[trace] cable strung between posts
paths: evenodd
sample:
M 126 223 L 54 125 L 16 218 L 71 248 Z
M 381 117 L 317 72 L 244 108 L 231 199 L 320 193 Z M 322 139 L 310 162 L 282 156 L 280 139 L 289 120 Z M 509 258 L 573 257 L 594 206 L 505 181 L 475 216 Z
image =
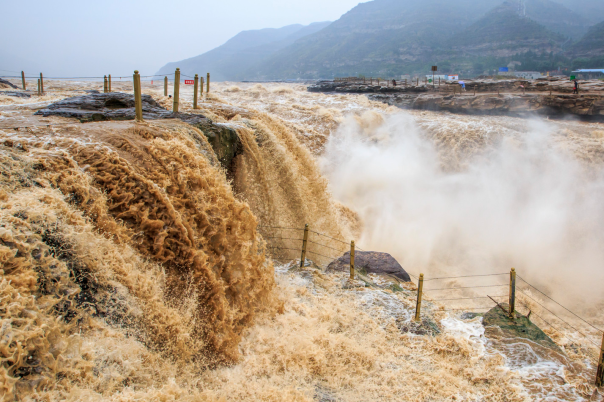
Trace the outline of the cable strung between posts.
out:
M 517 289 L 520 293 L 534 301 L 536 303 L 544 309 L 553 315 L 561 321 L 580 334 L 584 337 L 591 343 L 595 345 L 595 346 L 599 348 L 600 346 L 590 340 L 588 336 L 584 334 L 580 331 L 567 322 L 537 301 L 533 298 L 529 296 L 525 293 L 518 289 Z
M 466 300 L 470 300 L 483 299 L 487 299 L 490 297 L 486 296 L 488 297 L 482 297 L 464 298 L 445 299 L 436 299 L 433 301 L 449 301 Z M 494 297 L 507 297 L 507 295 L 503 295 L 501 296 L 491 296 Z
M 318 235 L 323 236 L 348 245 L 349 243 L 344 241 L 327 235 L 311 230 L 309 230 L 309 231 Z
M 342 252 L 343 251 L 329 246 L 324 245 L 320 243 L 315 242 L 310 240 L 306 240 L 309 242 L 316 245 L 328 248 L 338 252 Z
M 500 274 L 496 274 L 476 275 L 461 276 L 449 277 L 444 277 L 438 278 L 424 279 L 424 282 L 435 280 L 453 279 L 460 278 L 480 277 L 499 276 L 503 275 L 507 275 L 510 273 L 502 273 Z
M 463 287 L 449 288 L 431 289 L 427 289 L 427 291 L 446 290 L 468 289 L 478 288 L 495 287 L 506 287 L 509 285 L 483 285 L 479 286 Z
M 260 228 L 267 228 L 278 229 L 293 230 L 297 230 L 304 231 L 304 229 L 294 228 L 281 227 L 263 226 L 257 226 Z
M 593 328 L 601 332 L 604 332 L 604 331 L 596 327 L 595 326 L 576 314 L 565 307 L 553 299 L 549 296 L 532 285 L 518 275 L 516 276 L 523 281 L 528 285 L 539 292 L 558 305 L 581 320 L 585 323 L 589 325 Z
M 549 326 L 556 331 L 561 334 L 563 334 L 561 330 L 554 326 L 549 322 L 539 315 L 531 310 L 527 305 L 522 302 L 520 302 L 525 308 L 531 312 L 531 315 L 535 315 L 537 317 Z M 600 349 L 600 346 L 592 342 L 586 337 L 584 336 L 587 340 L 599 349 Z M 599 363 L 595 361 L 590 358 L 592 357 L 587 356 L 587 357 L 590 361 L 596 365 Z M 568 336 L 562 335 L 566 340 L 573 341 Z
M 307 250 L 307 253 L 311 253 L 322 257 L 331 259 L 333 259 L 331 260 L 336 259 L 336 258 L 328 256 L 323 255 L 309 250 Z
M 263 238 L 268 239 L 273 239 L 290 240 L 294 240 L 301 241 L 304 239 L 295 238 L 291 238 L 275 237 L 269 237 L 263 236 Z
M 77 124 L 79 123 L 73 122 L 71 123 L 57 123 L 42 125 L 23 126 L 15 127 L 0 127 L 0 129 L 14 129 L 25 128 L 42 127 L 59 126 L 64 125 L 68 125 Z
M 272 246 L 268 246 L 268 248 L 273 249 L 281 249 L 285 250 L 300 251 L 299 249 L 295 249 L 280 247 Z

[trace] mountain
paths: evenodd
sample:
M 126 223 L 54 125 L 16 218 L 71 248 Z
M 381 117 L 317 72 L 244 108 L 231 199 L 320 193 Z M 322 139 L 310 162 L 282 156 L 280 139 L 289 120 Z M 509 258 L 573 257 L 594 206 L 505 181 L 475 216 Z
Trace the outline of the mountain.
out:
M 523 14 L 553 32 L 561 34 L 565 36 L 576 40 L 582 37 L 587 32 L 588 28 L 592 25 L 592 21 L 576 12 L 561 4 L 550 0 L 526 0 L 524 10 L 521 10 Z
M 553 0 L 556 2 L 570 9 L 574 12 L 580 15 L 589 21 L 593 24 L 598 23 L 604 20 L 604 0 Z
M 260 62 L 275 52 L 290 45 L 299 39 L 319 31 L 329 25 L 331 22 L 319 22 L 305 26 L 297 24 L 277 29 L 267 29 L 244 31 L 238 34 L 224 44 L 204 54 L 181 61 L 168 63 L 157 72 L 158 75 L 169 74 L 173 73 L 177 67 L 181 69 L 182 74 L 192 76 L 197 73 L 203 76 L 207 72 L 211 72 L 213 81 L 242 80 L 249 76 L 248 70 L 255 64 Z
M 604 22 L 591 27 L 587 33 L 582 39 L 572 46 L 572 54 L 576 57 L 580 57 L 587 58 L 604 56 Z
M 259 65 L 258 76 L 265 79 L 292 77 L 312 78 L 353 75 L 394 76 L 399 74 L 429 71 L 432 64 L 442 66 L 445 72 L 463 68 L 483 71 L 486 67 L 493 68 L 506 61 L 500 59 L 531 50 L 538 53 L 551 52 L 560 52 L 564 43 L 570 43 L 569 37 L 579 38 L 588 28 L 590 22 L 562 5 L 548 0 L 526 0 L 523 8 L 520 1 L 484 0 L 462 0 L 455 2 L 440 0 L 428 0 L 421 2 L 409 0 L 376 0 L 366 3 L 362 3 L 320 32 L 308 36 L 277 52 Z
M 499 57 L 506 57 L 524 53 L 534 49 L 542 53 L 560 52 L 563 44 L 568 40 L 562 35 L 552 32 L 542 25 L 525 16 L 519 15 L 517 3 L 506 2 L 489 12 L 472 25 L 452 37 L 451 42 L 451 49 L 458 57 L 462 55 L 480 57 L 494 56 Z
M 306 78 L 327 77 L 335 75 L 382 74 L 399 69 L 404 64 L 411 68 L 423 68 L 436 46 L 445 42 L 453 35 L 469 25 L 492 8 L 500 4 L 502 0 L 461 0 L 454 2 L 443 0 L 427 0 L 420 2 L 413 0 L 377 0 L 360 4 L 321 31 L 298 40 L 292 45 L 277 52 L 262 63 L 258 72 L 258 77 L 269 78 L 302 77 Z

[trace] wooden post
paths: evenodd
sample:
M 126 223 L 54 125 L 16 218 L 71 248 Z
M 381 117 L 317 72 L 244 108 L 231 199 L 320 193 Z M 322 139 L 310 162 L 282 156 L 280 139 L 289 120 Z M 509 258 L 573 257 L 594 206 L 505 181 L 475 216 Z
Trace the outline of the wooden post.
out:
M 164 96 L 167 97 L 168 95 L 168 78 L 166 75 L 164 78 Z
M 419 278 L 418 287 L 417 301 L 416 308 L 415 321 L 418 322 L 420 321 L 421 304 L 422 298 L 423 288 L 424 274 L 420 274 Z
M 141 85 L 140 76 L 138 70 L 135 70 L 133 76 L 134 90 L 135 102 L 135 106 L 136 122 L 143 122 L 142 106 Z
M 21 74 L 22 80 L 22 84 L 23 90 L 26 90 L 26 86 L 25 77 L 24 71 L 22 71 Z
M 304 267 L 304 265 L 306 258 L 307 245 L 309 229 L 309 225 L 307 223 L 305 226 L 303 240 L 303 244 L 301 257 L 300 268 Z
M 206 84 L 207 88 L 206 89 L 206 93 L 209 94 L 210 92 L 210 73 L 207 73 L 207 77 Z
M 108 92 L 110 93 L 112 92 L 111 83 L 112 79 L 111 81 L 111 76 L 109 73 L 108 78 Z
M 596 377 L 596 386 L 599 387 L 604 387 L 604 333 L 603 336 L 600 354 L 599 362 Z
M 178 113 L 179 111 L 179 97 L 180 75 L 180 69 L 176 67 L 174 83 L 173 108 L 173 113 Z
M 104 93 L 106 93 L 108 92 L 108 82 L 106 74 L 104 77 L 104 89 L 103 87 Z
M 476 85 L 474 85 L 474 97 L 476 97 Z
M 198 74 L 195 74 L 194 79 L 194 92 L 193 109 L 197 109 L 198 93 L 198 85 L 199 81 Z
M 204 76 L 200 77 L 200 96 L 203 97 L 204 89 L 204 77 L 202 77 Z
M 40 73 L 40 93 L 43 94 L 44 92 L 44 90 L 43 75 L 44 74 Z
M 38 96 L 42 95 L 41 94 L 41 85 L 39 77 L 37 81 L 38 87 Z
M 355 242 L 353 241 L 351 241 L 350 260 L 350 280 L 354 280 L 355 274 Z
M 515 268 L 512 268 L 510 274 L 510 279 L 509 300 L 509 317 L 513 319 L 515 319 L 515 295 L 516 291 L 515 287 L 516 283 L 516 273 Z

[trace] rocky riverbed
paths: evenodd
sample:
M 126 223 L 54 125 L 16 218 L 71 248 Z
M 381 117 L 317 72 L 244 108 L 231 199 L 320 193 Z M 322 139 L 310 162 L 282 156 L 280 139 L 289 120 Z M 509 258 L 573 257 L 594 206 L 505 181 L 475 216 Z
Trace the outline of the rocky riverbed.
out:
M 572 94 L 573 84 L 567 80 L 555 79 L 519 80 L 497 81 L 493 80 L 473 81 L 466 81 L 466 91 L 461 92 L 459 83 L 448 83 L 433 87 L 429 85 L 398 86 L 381 86 L 356 82 L 340 82 L 324 81 L 308 87 L 308 92 L 366 94 L 369 99 L 405 109 L 440 111 L 463 114 L 494 115 L 510 115 L 526 117 L 537 115 L 552 117 L 559 117 L 573 115 L 592 120 L 604 120 L 604 84 L 600 81 L 590 81 L 582 85 L 583 90 L 577 95 Z

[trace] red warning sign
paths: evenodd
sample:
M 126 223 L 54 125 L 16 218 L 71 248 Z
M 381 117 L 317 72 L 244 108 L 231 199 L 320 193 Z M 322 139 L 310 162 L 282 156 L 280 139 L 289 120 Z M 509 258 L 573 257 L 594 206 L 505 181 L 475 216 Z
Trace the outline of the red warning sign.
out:
M 194 80 L 185 80 L 184 83 L 185 81 L 185 85 L 194 85 Z

